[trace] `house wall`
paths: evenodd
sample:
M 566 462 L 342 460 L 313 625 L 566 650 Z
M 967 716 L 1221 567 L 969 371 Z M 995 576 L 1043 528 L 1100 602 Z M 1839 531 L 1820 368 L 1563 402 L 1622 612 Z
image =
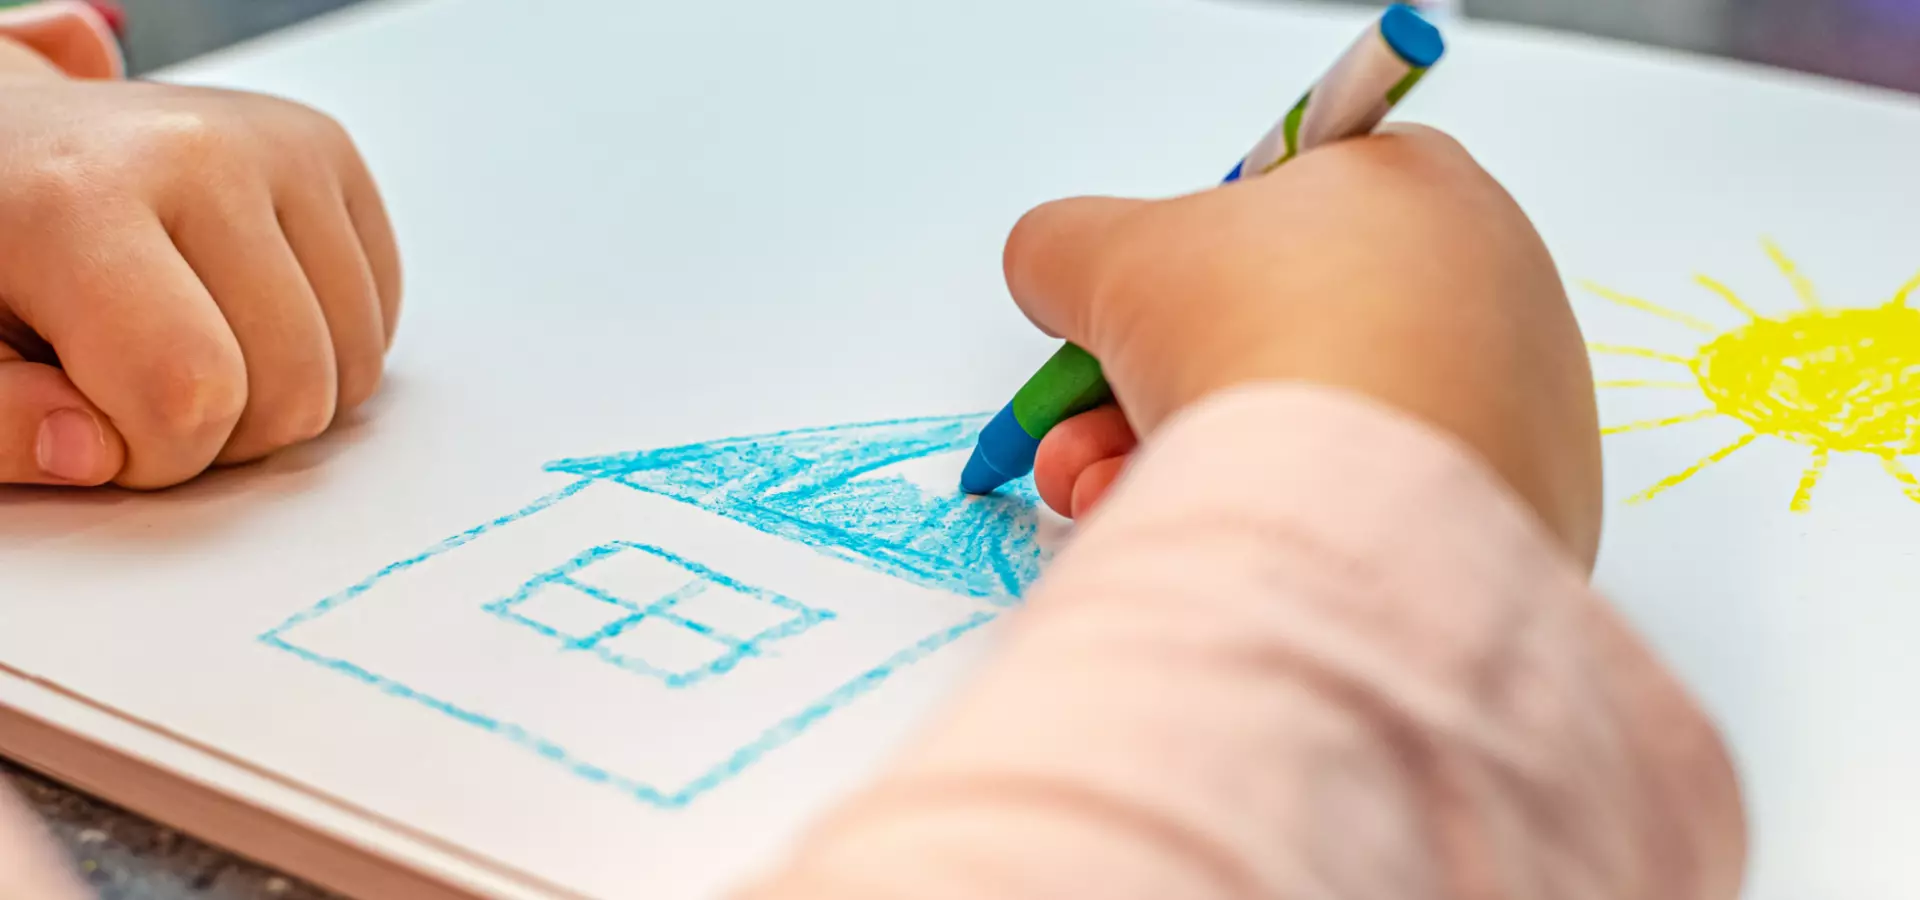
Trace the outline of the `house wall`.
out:
M 451 721 L 520 747 L 575 776 L 655 806 L 674 809 L 692 803 L 905 670 L 992 620 L 1000 608 L 984 601 L 921 588 L 682 503 L 608 482 L 582 482 L 558 498 L 414 562 L 386 571 L 267 636 L 268 643 L 415 707 L 424 723 Z

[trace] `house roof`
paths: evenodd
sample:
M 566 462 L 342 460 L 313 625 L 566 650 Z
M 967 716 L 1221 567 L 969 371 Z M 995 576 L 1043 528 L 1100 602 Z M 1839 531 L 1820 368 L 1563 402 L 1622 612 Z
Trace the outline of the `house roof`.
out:
M 959 491 L 957 481 L 949 488 L 917 483 L 901 471 L 915 460 L 970 451 L 987 414 L 870 422 L 726 439 L 690 445 L 557 461 L 545 466 L 550 471 L 607 481 L 694 505 L 766 532 L 921 585 L 1010 604 L 1038 574 L 1045 553 L 1035 538 L 1040 519 L 1038 499 L 1027 479 L 988 497 L 968 497 Z

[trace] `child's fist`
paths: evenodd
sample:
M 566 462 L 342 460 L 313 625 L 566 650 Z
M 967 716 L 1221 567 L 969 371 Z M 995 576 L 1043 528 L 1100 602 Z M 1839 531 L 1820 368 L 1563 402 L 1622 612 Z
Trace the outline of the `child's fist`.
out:
M 1292 379 L 1344 388 L 1428 421 L 1479 453 L 1534 507 L 1575 558 L 1592 562 L 1601 521 L 1599 437 L 1590 374 L 1579 332 L 1552 259 L 1520 207 L 1455 142 L 1428 129 L 1407 129 L 1323 147 L 1262 178 L 1167 201 L 1082 199 L 1050 204 L 1028 214 L 1009 239 L 1005 263 L 1012 295 L 1038 325 L 1084 347 L 1099 359 L 1125 416 L 1110 407 L 1067 421 L 1049 433 L 1036 458 L 1035 481 L 1050 505 L 1069 515 L 1084 514 L 1116 478 L 1136 439 L 1207 395 L 1244 383 Z
M 191 478 L 212 464 L 248 461 L 320 434 L 343 412 L 368 399 L 378 384 L 400 304 L 400 272 L 393 234 L 371 177 L 346 133 L 332 119 L 300 105 L 261 96 L 151 84 L 84 82 L 24 70 L 0 73 L 0 482 L 163 487 Z

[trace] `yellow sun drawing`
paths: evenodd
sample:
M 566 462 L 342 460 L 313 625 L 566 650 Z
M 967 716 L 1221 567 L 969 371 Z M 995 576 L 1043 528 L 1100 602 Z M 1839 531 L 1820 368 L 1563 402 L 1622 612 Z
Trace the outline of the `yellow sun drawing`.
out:
M 1875 456 L 1908 497 L 1920 503 L 1920 482 L 1900 458 L 1920 453 L 1920 311 L 1906 305 L 1920 287 L 1920 274 L 1899 288 L 1887 303 L 1865 308 L 1833 308 L 1823 305 L 1813 284 L 1775 244 L 1764 241 L 1766 253 L 1789 282 L 1804 307 L 1780 316 L 1762 316 L 1723 283 L 1701 274 L 1695 281 L 1747 318 L 1746 323 L 1726 331 L 1703 319 L 1591 283 L 1582 286 L 1605 300 L 1660 317 L 1711 336 L 1689 356 L 1618 344 L 1589 343 L 1592 353 L 1658 360 L 1689 368 L 1693 380 L 1620 379 L 1597 381 L 1599 389 L 1684 389 L 1701 391 L 1710 406 L 1696 412 L 1605 427 L 1602 435 L 1648 430 L 1725 415 L 1746 424 L 1749 433 L 1627 499 L 1629 503 L 1644 502 L 1682 483 L 1762 437 L 1774 437 L 1809 447 L 1812 455 L 1789 505 L 1794 512 L 1805 512 L 1832 453 L 1860 453 Z

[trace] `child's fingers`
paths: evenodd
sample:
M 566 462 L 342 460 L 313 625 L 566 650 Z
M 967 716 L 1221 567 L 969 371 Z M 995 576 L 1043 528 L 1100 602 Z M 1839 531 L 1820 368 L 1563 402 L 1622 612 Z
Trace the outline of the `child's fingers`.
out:
M 0 11 L 0 34 L 31 48 L 71 77 L 97 79 L 119 78 L 124 74 L 125 64 L 111 26 L 92 6 L 79 0 L 48 0 Z
M 1049 335 L 1078 342 L 1085 341 L 1088 308 L 1103 271 L 1103 263 L 1114 227 L 1130 213 L 1146 205 L 1146 201 L 1101 197 L 1085 197 L 1046 203 L 1028 212 L 1015 226 L 1006 243 L 1002 262 L 1011 295 L 1030 320 Z
M 22 321 L 55 349 L 67 377 L 125 439 L 126 459 L 114 481 L 130 488 L 156 488 L 183 482 L 204 470 L 226 442 L 247 401 L 247 375 L 239 344 L 204 286 L 150 209 L 128 202 L 99 198 L 88 182 L 77 180 L 41 186 L 42 200 L 57 212 L 29 222 L 0 222 L 0 228 L 20 259 L 33 259 L 38 264 L 0 268 L 0 293 Z
M 1070 504 L 1070 516 L 1077 519 L 1087 517 L 1103 499 L 1121 475 L 1128 460 L 1127 456 L 1102 459 L 1084 469 L 1074 484 Z
M 278 202 L 281 222 L 288 242 L 318 300 L 329 331 L 337 375 L 336 414 L 358 406 L 372 395 L 381 379 L 387 342 L 383 305 L 367 259 L 342 197 L 332 184 L 307 183 L 290 186 Z
M 344 148 L 339 162 L 346 210 L 359 237 L 363 254 L 369 265 L 379 298 L 384 322 L 383 332 L 386 346 L 390 347 L 397 327 L 402 301 L 402 271 L 396 239 L 383 201 L 370 172 L 349 139 L 341 132 Z
M 1035 485 L 1043 500 L 1059 514 L 1069 516 L 1076 515 L 1077 486 L 1090 468 L 1106 460 L 1124 456 L 1136 446 L 1137 438 L 1118 406 L 1108 404 L 1064 421 L 1047 433 L 1036 452 L 1034 472 Z
M 271 196 L 263 188 L 236 187 L 228 191 L 204 191 L 173 214 L 174 243 L 205 285 L 239 343 L 246 365 L 247 393 L 244 411 L 216 461 L 222 465 L 249 461 L 321 434 L 331 423 L 336 409 L 338 376 L 328 324 L 314 290 L 282 230 Z
M 55 367 L 26 361 L 5 344 L 0 344 L 0 483 L 94 486 L 108 482 L 119 472 L 125 458 L 125 444 L 103 414 Z

